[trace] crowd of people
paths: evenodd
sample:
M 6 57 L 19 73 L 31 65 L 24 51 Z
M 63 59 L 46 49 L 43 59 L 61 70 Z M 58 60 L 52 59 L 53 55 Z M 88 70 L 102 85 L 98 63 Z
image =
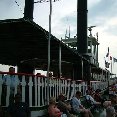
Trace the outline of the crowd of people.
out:
M 81 100 L 82 94 L 82 92 L 78 91 L 77 90 L 74 96 L 73 96 L 71 100 L 67 100 L 66 96 L 62 93 L 56 99 L 53 97 L 51 97 L 49 102 L 48 113 L 49 117 L 76 117 L 76 115 L 80 115 L 82 117 L 94 117 L 94 111 L 97 112 L 99 112 L 100 108 L 102 108 L 103 107 L 106 111 L 106 115 L 102 117 L 116 117 L 117 115 L 117 100 L 116 91 L 115 93 L 107 94 L 109 95 L 109 99 L 107 100 L 104 99 L 101 94 L 101 90 L 99 89 L 98 88 L 95 92 L 91 87 L 87 87 L 89 88 L 86 91 L 86 96 L 85 94 L 83 103 Z M 16 78 L 14 74 L 15 73 L 15 69 L 14 67 L 10 67 L 9 70 L 10 75 L 5 75 L 3 78 L 3 82 L 4 86 L 8 85 L 10 86 L 10 90 L 9 105 L 6 111 L 7 114 L 4 116 L 4 112 L 3 111 L 2 106 L 0 106 L 0 117 L 30 117 L 31 116 L 29 107 L 27 103 L 23 102 L 22 103 L 21 96 L 20 81 L 17 76 Z M 16 93 L 14 97 L 14 91 L 16 87 L 17 85 L 17 95 Z M 114 89 L 117 89 L 117 87 L 116 85 Z M 4 101 L 4 94 L 3 96 L 3 103 Z M 5 94 L 6 94 L 6 92 L 2 93 Z M 4 89 L 6 88 L 5 86 Z
M 106 114 L 102 116 L 105 117 L 116 117 L 117 113 L 117 96 L 114 94 L 109 95 L 109 97 L 110 98 L 106 99 L 102 96 L 101 91 L 102 90 L 98 89 L 95 91 L 91 90 L 93 89 L 89 89 L 86 91 L 86 95 L 84 96 L 84 100 L 82 100 L 86 103 L 82 103 L 81 99 L 82 97 L 82 93 L 79 91 L 77 91 L 75 95 L 74 95 L 70 101 L 67 101 L 66 96 L 64 94 L 60 94 L 57 99 L 57 103 L 56 100 L 56 99 L 52 97 L 50 99 L 50 103 L 48 109 L 49 117 L 76 117 L 76 115 L 80 115 L 80 117 L 95 117 L 94 112 L 94 111 L 98 113 L 100 113 L 100 109 L 104 110 L 105 109 Z M 90 106 L 87 107 L 87 106 L 90 102 Z

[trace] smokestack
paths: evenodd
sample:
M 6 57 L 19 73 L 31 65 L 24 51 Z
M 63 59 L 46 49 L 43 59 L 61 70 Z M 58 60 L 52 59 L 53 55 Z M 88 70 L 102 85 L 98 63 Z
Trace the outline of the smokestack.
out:
M 24 13 L 24 18 L 26 19 L 33 20 L 33 12 L 34 4 L 34 0 L 25 0 L 25 4 Z
M 87 0 L 77 0 L 77 51 L 81 54 L 86 54 L 87 52 L 87 42 L 88 44 L 87 39 Z

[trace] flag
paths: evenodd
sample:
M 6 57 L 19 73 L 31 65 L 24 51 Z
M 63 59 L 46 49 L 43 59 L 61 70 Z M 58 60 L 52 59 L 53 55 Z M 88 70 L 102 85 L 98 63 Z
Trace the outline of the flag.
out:
M 109 48 L 108 46 L 108 51 L 106 55 L 107 58 L 109 55 Z
M 112 60 L 112 56 L 110 56 L 110 60 Z
M 113 62 L 117 62 L 117 58 L 114 58 L 113 56 Z
M 109 68 L 110 63 L 105 60 L 105 67 L 108 68 Z

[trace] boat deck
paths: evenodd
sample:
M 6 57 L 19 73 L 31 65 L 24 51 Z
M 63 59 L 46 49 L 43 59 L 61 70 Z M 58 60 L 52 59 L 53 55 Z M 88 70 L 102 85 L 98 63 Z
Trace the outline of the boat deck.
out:
M 93 114 L 94 117 L 106 117 L 106 110 L 105 109 L 100 112 Z M 46 115 L 42 116 L 37 116 L 40 117 L 49 117 Z

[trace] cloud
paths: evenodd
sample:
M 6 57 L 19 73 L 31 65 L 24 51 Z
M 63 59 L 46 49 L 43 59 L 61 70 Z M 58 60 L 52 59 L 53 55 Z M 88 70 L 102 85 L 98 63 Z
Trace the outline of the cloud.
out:
M 96 25 L 92 32 L 94 36 L 97 33 L 95 32 L 99 32 L 99 44 L 100 42 L 99 49 L 99 58 L 100 66 L 104 68 L 104 56 L 105 56 L 107 52 L 107 48 L 110 47 L 110 51 L 113 57 L 117 58 L 117 49 L 116 51 L 117 45 L 117 32 L 116 34 L 117 26 L 117 18 L 116 14 L 117 10 L 117 0 L 87 0 L 88 2 L 88 26 Z M 71 37 L 73 37 L 77 32 L 77 0 L 60 0 L 56 2 L 54 2 L 52 3 L 53 7 L 52 18 L 52 34 L 58 38 L 60 39 L 61 37 L 64 38 L 65 32 L 69 27 L 70 26 L 71 33 Z M 0 0 L 0 9 L 1 19 L 18 18 L 19 18 L 23 17 L 24 5 L 25 0 L 17 0 L 17 1 L 19 5 L 19 8 L 15 2 L 15 0 Z M 37 3 L 39 4 L 34 4 L 34 21 L 45 29 L 48 30 L 49 30 L 49 3 Z M 117 68 L 117 67 L 116 63 L 114 67 Z
M 101 0 L 96 3 L 98 4 L 95 4 L 91 7 L 88 9 L 88 21 L 90 25 L 92 22 L 96 24 L 94 25 L 98 25 L 103 26 L 105 25 L 105 22 L 107 22 L 111 19 L 116 16 L 117 9 L 116 11 L 117 5 L 117 1 L 113 0 L 109 1 L 111 0 Z
M 15 0 L 0 0 L 0 11 L 1 17 L 0 18 L 1 20 L 6 19 L 12 19 L 19 18 L 23 17 L 24 3 L 24 0 L 17 0 L 17 1 L 19 5 L 19 7 L 15 2 Z
M 105 24 L 107 28 L 104 30 L 109 34 L 111 34 L 117 36 L 117 31 L 116 33 L 117 27 L 117 17 L 114 17 L 110 18 L 110 20 L 107 20 Z
M 75 14 L 76 16 L 77 0 L 69 0 L 69 3 L 68 0 L 63 0 L 65 1 L 60 0 L 60 1 L 53 3 L 52 4 L 52 9 L 53 7 L 52 14 L 52 24 L 51 22 L 52 28 L 52 34 L 56 36 L 56 37 L 60 39 L 62 36 L 63 38 L 65 34 L 65 30 L 70 26 L 71 27 L 71 31 L 73 30 L 74 33 L 76 33 L 74 26 L 76 27 L 76 21 L 75 21 L 76 19 Z M 49 30 L 49 5 L 48 3 L 44 3 L 42 4 L 37 4 L 35 5 L 34 14 L 34 21 L 36 22 L 40 25 L 47 30 Z M 40 9 L 43 9 L 43 11 L 40 11 Z M 41 17 L 42 16 L 44 17 Z
M 116 14 L 116 10 L 115 10 L 117 7 L 117 1 L 113 0 L 101 0 L 96 4 L 95 4 L 91 7 L 90 7 L 88 11 L 89 11 L 89 18 L 91 15 L 94 19 L 95 18 L 99 16 L 104 16 L 106 18 L 111 16 L 115 16 Z
M 53 27 L 53 32 L 59 39 L 60 37 L 59 33 L 56 33 L 55 34 L 55 30 L 56 32 L 58 31 L 56 30 L 61 31 L 61 36 L 63 37 L 65 34 L 66 29 L 68 32 L 70 26 L 71 37 L 72 36 L 76 35 L 77 31 L 76 33 L 77 29 L 76 31 L 77 27 L 77 24 L 76 19 L 77 21 L 76 16 L 73 12 L 71 16 L 71 14 L 69 14 L 64 17 L 59 18 L 59 21 L 56 16 L 55 18 L 54 16 L 55 20 L 54 18 L 52 23 Z
M 88 2 L 88 8 L 90 8 L 94 6 L 100 2 L 102 0 L 87 0 Z
M 115 0 L 89 0 L 88 3 L 88 26 L 95 25 L 96 25 L 96 28 L 93 29 L 93 35 L 95 35 L 97 31 L 98 33 L 99 31 L 99 41 L 100 45 L 99 46 L 99 57 L 100 67 L 105 68 L 104 59 L 105 56 L 107 52 L 107 48 L 110 47 L 110 51 L 112 55 L 113 56 L 117 57 L 116 45 L 117 41 L 116 40 L 116 27 L 117 21 L 115 16 L 116 10 L 115 10 L 117 3 Z M 66 28 L 67 30 L 70 25 L 71 32 L 71 36 L 74 36 L 77 32 L 77 11 L 76 13 L 77 5 L 77 1 L 75 0 L 69 0 L 69 2 L 66 0 L 62 1 L 62 0 L 59 2 L 53 3 L 53 7 L 52 22 L 52 34 L 56 36 L 56 37 L 60 39 L 62 37 L 63 39 L 65 34 Z M 48 31 L 48 19 L 49 9 L 49 5 L 45 4 L 41 5 L 43 4 L 39 5 L 35 13 L 39 14 L 34 16 L 39 20 L 37 22 L 39 25 L 43 25 Z M 41 11 L 41 14 L 39 9 L 44 9 L 42 13 Z M 44 15 L 43 16 L 43 17 L 40 16 Z M 38 11 L 39 13 L 36 12 Z M 39 23 L 40 22 L 42 23 Z
M 88 24 L 89 26 L 94 25 L 98 26 L 97 27 L 93 29 L 93 33 L 99 32 L 99 44 L 100 42 L 99 49 L 99 58 L 100 66 L 104 68 L 104 58 L 107 52 L 107 49 L 109 46 L 110 50 L 111 56 L 117 56 L 117 49 L 116 51 L 117 45 L 116 46 L 117 42 L 117 32 L 116 34 L 117 26 L 117 19 L 116 15 L 117 9 L 116 10 L 117 6 L 117 1 L 113 0 L 109 1 L 111 0 L 100 0 L 98 1 L 89 7 L 88 12 Z M 114 72 L 116 73 L 116 71 L 114 68 L 113 71 Z M 117 67 L 115 64 L 116 67 L 115 68 Z

